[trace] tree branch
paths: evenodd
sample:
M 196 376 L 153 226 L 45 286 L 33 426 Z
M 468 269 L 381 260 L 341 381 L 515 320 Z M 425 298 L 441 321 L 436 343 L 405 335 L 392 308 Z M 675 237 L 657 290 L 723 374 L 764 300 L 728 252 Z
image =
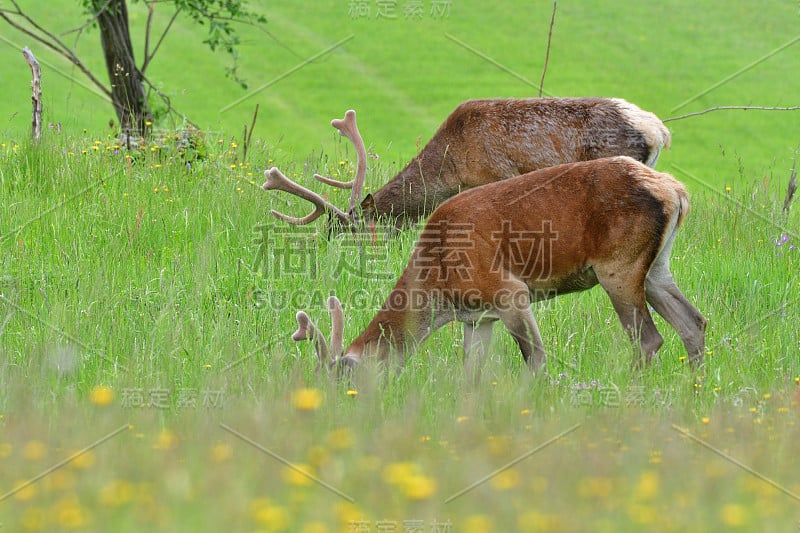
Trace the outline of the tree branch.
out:
M 800 110 L 800 106 L 782 107 L 752 106 L 718 106 L 710 108 L 701 111 L 689 113 L 673 117 L 662 119 L 662 122 L 666 122 L 679 120 L 712 112 L 722 110 L 753 110 L 776 111 L 787 111 Z
M 57 36 L 40 26 L 21 10 L 19 6 L 15 0 L 11 0 L 16 10 L 0 10 L 0 17 L 14 28 L 67 59 L 89 78 L 90 81 L 107 97 L 111 98 L 111 91 L 101 82 L 97 79 L 68 46 L 65 45 Z M 9 14 L 21 17 L 33 27 L 45 36 L 39 35 L 27 27 L 22 25 L 9 17 Z
M 144 74 L 151 61 L 158 51 L 171 27 L 182 10 L 183 9 L 179 7 L 172 16 L 157 42 L 151 54 L 148 55 L 147 44 L 145 50 L 145 56 L 140 71 Z M 150 19 L 148 16 L 148 24 L 146 40 L 149 41 L 150 29 Z
M 106 0 L 106 2 L 99 8 L 97 12 L 93 15 L 83 24 L 77 28 L 63 32 L 61 35 L 64 36 L 71 34 L 69 33 L 81 32 L 97 20 L 101 13 L 108 7 L 112 0 Z

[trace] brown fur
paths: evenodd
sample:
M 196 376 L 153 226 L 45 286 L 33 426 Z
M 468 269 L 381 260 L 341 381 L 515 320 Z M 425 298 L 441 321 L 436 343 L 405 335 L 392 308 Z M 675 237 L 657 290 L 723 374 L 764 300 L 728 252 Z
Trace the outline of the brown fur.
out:
M 693 364 L 703 363 L 705 319 L 682 295 L 669 274 L 669 255 L 674 237 L 689 208 L 685 187 L 668 174 L 658 172 L 631 158 L 623 156 L 555 166 L 468 190 L 444 202 L 432 213 L 405 269 L 379 313 L 343 353 L 348 362 L 370 354 L 384 359 L 392 352 L 404 357 L 440 326 L 456 319 L 466 324 L 465 337 L 472 338 L 482 322 L 500 319 L 516 339 L 525 359 L 535 369 L 544 365 L 544 349 L 530 307 L 530 302 L 602 284 L 624 326 L 639 343 L 643 354 L 649 362 L 662 343 L 646 305 L 648 301 L 680 334 Z
M 656 116 L 620 99 L 596 98 L 530 98 L 511 99 L 472 100 L 459 105 L 448 117 L 422 151 L 396 176 L 372 195 L 368 195 L 361 203 L 362 212 L 369 222 L 382 217 L 398 227 L 429 215 L 442 201 L 464 190 L 559 164 L 625 155 L 654 166 L 661 148 L 670 146 L 670 133 Z

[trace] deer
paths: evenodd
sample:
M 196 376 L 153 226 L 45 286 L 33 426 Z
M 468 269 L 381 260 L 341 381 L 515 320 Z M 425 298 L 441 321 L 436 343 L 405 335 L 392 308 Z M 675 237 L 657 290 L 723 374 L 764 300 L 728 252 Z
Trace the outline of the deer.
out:
M 355 110 L 348 110 L 343 119 L 335 119 L 330 124 L 354 145 L 357 159 L 355 176 L 349 183 L 316 174 L 315 179 L 330 186 L 351 190 L 348 209 L 341 210 L 317 194 L 303 187 L 293 187 L 282 181 L 273 180 L 263 188 L 288 192 L 307 200 L 314 205 L 314 212 L 304 217 L 290 217 L 272 209 L 271 215 L 291 224 L 309 224 L 327 212 L 334 227 L 355 230 L 360 227 L 370 227 L 380 220 L 393 230 L 399 230 L 429 216 L 440 203 L 461 191 L 555 165 L 625 154 L 654 168 L 661 150 L 670 146 L 670 132 L 656 116 L 622 99 L 614 98 L 522 98 L 469 100 L 459 105 L 446 119 L 420 153 L 384 186 L 362 198 L 367 167 L 367 152 L 356 122 Z
M 626 155 L 550 167 L 464 191 L 441 204 L 427 220 L 405 268 L 377 314 L 345 350 L 342 346 L 344 318 L 341 302 L 333 295 L 327 300 L 332 322 L 331 344 L 305 311 L 296 312 L 298 327 L 291 339 L 314 341 L 319 368 L 354 369 L 366 356 L 385 362 L 394 353 L 401 364 L 431 334 L 451 321 L 463 322 L 464 356 L 466 366 L 486 358 L 494 323 L 499 320 L 515 340 L 526 363 L 535 374 L 545 369 L 546 353 L 531 307 L 532 303 L 600 285 L 608 295 L 620 321 L 640 355 L 634 357 L 633 366 L 651 363 L 663 342 L 650 314 L 648 303 L 677 331 L 694 369 L 704 365 L 706 319 L 683 295 L 670 273 L 670 255 L 678 230 L 690 209 L 686 188 L 670 174 L 659 172 Z M 273 176 L 281 174 L 275 166 L 266 172 Z

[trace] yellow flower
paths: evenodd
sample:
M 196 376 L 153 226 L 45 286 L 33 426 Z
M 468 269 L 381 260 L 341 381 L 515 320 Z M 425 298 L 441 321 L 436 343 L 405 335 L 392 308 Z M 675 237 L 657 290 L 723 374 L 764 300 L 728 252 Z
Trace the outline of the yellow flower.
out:
M 250 505 L 250 514 L 252 518 L 266 529 L 270 531 L 279 531 L 287 529 L 289 525 L 289 514 L 287 510 L 281 506 L 275 505 L 269 500 L 265 498 L 259 498 L 252 501 Z
M 133 497 L 134 487 L 130 482 L 123 480 L 114 480 L 103 486 L 100 492 L 99 499 L 102 505 L 113 507 L 123 505 L 131 501 Z
M 152 447 L 155 449 L 166 450 L 174 449 L 177 445 L 177 438 L 174 433 L 167 429 L 164 429 L 159 433 L 156 444 Z
M 104 386 L 96 386 L 91 390 L 89 398 L 92 403 L 99 406 L 106 406 L 112 403 L 114 398 L 114 393 L 112 389 L 108 387 Z
M 64 528 L 75 529 L 83 527 L 87 523 L 88 519 L 87 513 L 84 507 L 80 505 L 78 498 L 73 494 L 61 499 L 55 506 L 55 514 L 58 524 Z
M 710 418 L 708 417 L 703 417 L 701 420 L 702 423 L 704 424 L 708 424 L 710 422 Z
M 47 455 L 47 451 L 45 445 L 39 441 L 35 440 L 31 440 L 24 445 L 22 452 L 24 458 L 33 461 L 37 461 L 43 459 Z
M 210 452 L 211 458 L 215 463 L 221 463 L 229 459 L 232 455 L 233 448 L 229 444 L 223 443 L 219 443 L 212 447 Z
M 658 473 L 653 470 L 647 470 L 641 473 L 641 474 L 635 490 L 636 496 L 641 499 L 648 500 L 654 499 L 659 494 L 660 480 Z
M 24 529 L 33 531 L 45 529 L 46 521 L 46 514 L 45 510 L 39 507 L 28 507 L 23 511 L 21 519 L 21 524 Z
M 518 486 L 520 482 L 520 475 L 515 469 L 508 469 L 498 473 L 497 475 L 492 478 L 490 482 L 491 486 L 497 490 L 502 491 L 510 490 Z
M 300 533 L 328 533 L 328 528 L 324 523 L 320 522 L 309 522 L 304 525 Z
M 309 476 L 314 476 L 310 466 L 305 464 L 295 464 L 290 467 L 288 466 L 283 469 L 282 477 L 286 483 L 297 486 L 307 486 L 313 484 L 313 479 Z
M 436 491 L 437 486 L 434 478 L 422 475 L 414 475 L 405 480 L 401 487 L 405 496 L 410 500 L 416 500 L 414 501 L 429 499 Z
M 345 393 L 349 396 L 354 397 L 358 395 L 358 391 L 356 390 L 350 389 Z
M 321 406 L 323 399 L 322 393 L 318 389 L 306 388 L 302 388 L 295 391 L 293 395 L 293 404 L 296 409 L 303 411 L 315 411 Z
M 484 515 L 471 515 L 466 518 L 458 531 L 463 531 L 469 533 L 490 533 L 496 531 L 493 525 L 492 519 L 488 516 Z
M 384 469 L 383 476 L 385 481 L 390 484 L 398 486 L 408 500 L 422 500 L 430 498 L 436 491 L 437 485 L 435 479 L 421 474 L 418 465 L 412 462 L 398 462 L 387 465 Z
M 88 450 L 75 457 L 69 462 L 69 466 L 75 468 L 79 469 L 83 469 L 88 468 L 94 465 L 95 461 L 95 454 L 93 450 Z
M 739 527 L 744 525 L 747 521 L 747 512 L 745 508 L 737 504 L 724 504 L 720 511 L 720 519 L 723 524 L 728 527 Z
M 22 501 L 28 501 L 35 497 L 37 493 L 37 489 L 35 484 L 31 483 L 27 480 L 18 480 L 14 486 L 14 490 L 13 494 L 15 499 Z

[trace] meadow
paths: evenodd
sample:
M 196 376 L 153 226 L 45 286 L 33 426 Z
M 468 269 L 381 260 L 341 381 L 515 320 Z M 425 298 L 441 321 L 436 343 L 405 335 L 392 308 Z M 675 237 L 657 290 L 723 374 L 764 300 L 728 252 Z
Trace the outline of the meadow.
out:
M 407 261 L 418 231 L 376 241 L 325 237 L 321 220 L 307 229 L 288 228 L 269 217 L 270 207 L 300 215 L 308 207 L 298 200 L 260 190 L 264 170 L 274 165 L 315 190 L 314 171 L 347 178 L 355 171 L 352 150 L 337 140 L 327 122 L 354 107 L 371 153 L 369 188 L 387 181 L 460 101 L 475 97 L 532 95 L 541 70 L 551 5 L 452 1 L 448 15 L 434 16 L 428 3 L 421 19 L 382 20 L 349 12 L 350 3 L 260 7 L 270 20 L 268 29 L 300 58 L 249 28 L 241 60 L 256 89 L 338 39 L 355 36 L 339 49 L 221 114 L 219 104 L 248 94 L 221 76 L 224 59 L 186 45 L 203 34 L 188 24 L 177 26 L 158 74 L 178 105 L 204 127 L 187 147 L 178 142 L 175 122 L 158 123 L 158 133 L 137 151 L 125 151 L 107 125 L 110 110 L 59 77 L 46 86 L 46 120 L 63 126 L 47 130 L 38 146 L 29 141 L 27 67 L 9 46 L 0 60 L 7 95 L 0 107 L 0 239 L 0 530 L 17 531 L 452 531 L 795 531 L 800 524 L 800 480 L 796 471 L 800 424 L 800 342 L 797 325 L 800 259 L 797 205 L 783 210 L 785 190 L 800 139 L 796 112 L 721 111 L 669 123 L 674 141 L 657 166 L 686 182 L 693 207 L 676 241 L 671 268 L 682 291 L 709 320 L 705 372 L 690 371 L 681 342 L 667 323 L 655 317 L 665 342 L 657 362 L 642 371 L 630 370 L 633 351 L 602 289 L 561 297 L 534 307 L 549 355 L 547 375 L 531 377 L 508 333 L 496 326 L 492 355 L 477 386 L 464 380 L 460 327 L 454 323 L 435 333 L 401 371 L 387 373 L 367 364 L 354 384 L 316 374 L 312 344 L 291 342 L 297 309 L 306 309 L 326 332 L 325 297 L 336 293 L 346 307 L 345 340 L 353 339 L 371 318 Z M 730 77 L 796 37 L 796 2 L 752 2 L 743 7 L 714 2 L 641 4 L 585 2 L 559 6 L 545 90 L 558 95 L 592 94 L 624 97 L 665 118 L 718 105 L 795 106 L 800 59 L 793 45 Z M 257 102 L 261 107 L 253 142 L 244 158 L 242 132 Z M 201 53 L 206 55 L 178 80 L 173 70 Z M 680 109 L 675 108 L 726 78 L 732 78 Z M 451 36 L 474 47 L 501 67 L 459 45 Z M 345 192 L 331 192 L 333 202 L 345 205 Z M 143 24 L 141 5 L 131 23 Z

